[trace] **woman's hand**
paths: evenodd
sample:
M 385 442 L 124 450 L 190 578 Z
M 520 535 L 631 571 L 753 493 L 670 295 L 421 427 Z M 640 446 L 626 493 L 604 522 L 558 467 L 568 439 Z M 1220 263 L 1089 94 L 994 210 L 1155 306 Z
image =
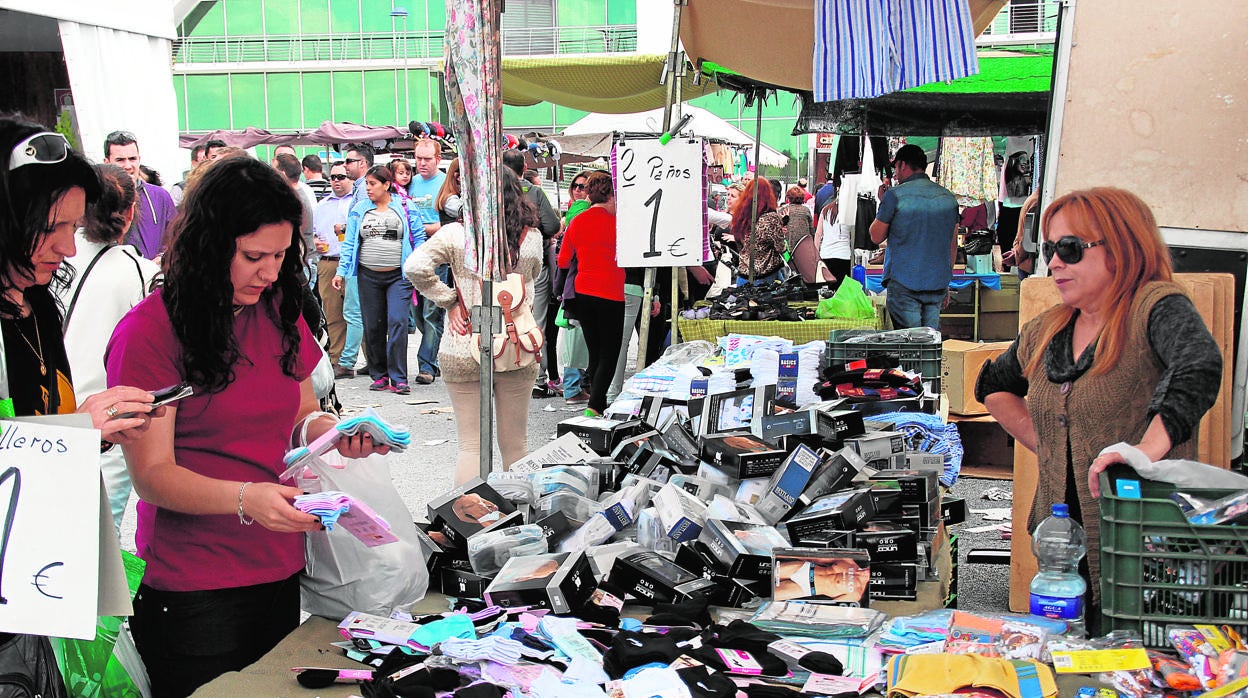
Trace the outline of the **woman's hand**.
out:
M 446 321 L 449 328 L 456 333 L 460 335 L 466 335 L 471 333 L 471 325 L 469 321 L 468 314 L 462 303 L 458 303 L 446 312 Z
M 152 417 L 161 417 L 164 413 L 163 407 L 154 410 L 151 403 L 156 399 L 153 394 L 145 390 L 127 386 L 117 386 L 86 398 L 75 412 L 90 415 L 95 428 L 100 431 L 103 439 L 113 443 L 126 444 L 140 437 L 148 428 Z
M 1091 494 L 1093 498 L 1099 498 L 1101 494 L 1099 484 L 1099 475 L 1112 465 L 1118 463 L 1126 463 L 1125 459 L 1120 453 L 1113 452 L 1099 454 L 1092 462 L 1089 468 L 1088 475 L 1088 483 Z
M 390 445 L 377 445 L 366 431 L 353 436 L 340 438 L 337 444 L 337 449 L 343 457 L 355 459 L 364 458 L 374 453 L 383 455 L 390 452 Z
M 651 317 L 658 317 L 662 309 L 661 302 L 657 297 L 652 299 L 652 305 L 650 313 Z
M 294 497 L 304 493 L 298 488 L 272 483 L 257 482 L 248 484 L 242 490 L 240 501 L 241 513 L 268 529 L 279 532 L 306 532 L 319 530 L 321 526 L 319 518 L 296 509 L 292 504 Z
M 342 291 L 344 287 L 344 280 L 342 276 L 336 274 L 331 281 L 331 285 L 334 289 L 338 291 Z

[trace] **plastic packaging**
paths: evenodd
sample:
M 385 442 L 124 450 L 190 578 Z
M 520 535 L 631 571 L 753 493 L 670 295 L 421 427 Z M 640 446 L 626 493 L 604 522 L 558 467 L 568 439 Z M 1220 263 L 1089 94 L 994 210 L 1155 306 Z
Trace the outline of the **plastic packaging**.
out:
M 581 526 L 596 513 L 602 511 L 603 505 L 595 500 L 580 496 L 570 492 L 558 492 L 541 497 L 536 504 L 536 518 L 540 519 L 556 511 L 561 511 L 574 526 Z
M 482 532 L 471 537 L 468 542 L 468 553 L 469 561 L 474 573 L 487 577 L 494 576 L 510 558 L 514 557 L 548 553 L 548 546 L 541 527 L 533 524 L 528 524 L 500 530 Z
M 1067 504 L 1057 503 L 1052 506 L 1052 514 L 1040 523 L 1034 531 L 1032 547 L 1038 562 L 1039 571 L 1032 581 L 1030 588 L 1030 610 L 1032 614 L 1064 620 L 1069 624 L 1071 634 L 1082 636 L 1084 625 L 1084 600 L 1088 585 L 1078 573 L 1079 562 L 1086 553 L 1086 537 L 1081 525 L 1069 517 Z

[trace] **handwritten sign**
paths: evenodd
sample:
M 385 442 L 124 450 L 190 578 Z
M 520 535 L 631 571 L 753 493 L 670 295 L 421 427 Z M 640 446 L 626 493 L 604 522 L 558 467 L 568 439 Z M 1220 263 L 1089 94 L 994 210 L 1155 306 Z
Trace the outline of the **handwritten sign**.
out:
M 696 265 L 702 263 L 705 205 L 702 186 L 703 180 L 702 145 L 700 141 L 680 138 L 663 145 L 656 139 L 627 141 L 616 146 L 617 262 L 620 267 L 667 267 Z
M 95 638 L 100 577 L 100 517 L 99 432 L 91 429 L 70 428 L 23 422 L 0 421 L 0 631 L 89 639 Z

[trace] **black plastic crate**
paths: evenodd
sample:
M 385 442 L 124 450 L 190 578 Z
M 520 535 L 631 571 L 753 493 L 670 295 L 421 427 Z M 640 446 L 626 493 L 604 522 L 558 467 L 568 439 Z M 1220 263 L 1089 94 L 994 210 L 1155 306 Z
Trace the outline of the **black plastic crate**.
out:
M 903 369 L 920 373 L 924 382 L 930 384 L 932 394 L 940 394 L 942 343 L 940 338 L 930 341 L 854 341 L 854 338 L 874 336 L 885 337 L 901 337 L 905 335 L 905 330 L 887 332 L 857 329 L 855 330 L 832 330 L 824 356 L 824 369 L 857 360 L 883 356 L 894 358 Z

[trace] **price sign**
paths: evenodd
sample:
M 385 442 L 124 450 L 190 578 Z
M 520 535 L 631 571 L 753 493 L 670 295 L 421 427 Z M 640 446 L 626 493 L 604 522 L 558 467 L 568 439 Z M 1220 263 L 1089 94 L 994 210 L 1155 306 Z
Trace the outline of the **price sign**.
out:
M 615 181 L 617 213 L 617 262 L 620 267 L 668 267 L 696 265 L 702 263 L 705 209 L 703 189 L 702 143 L 681 138 L 662 145 L 658 139 L 628 141 L 617 145 L 615 158 L 616 174 Z
M 90 639 L 95 638 L 100 576 L 100 519 L 99 432 L 91 429 L 69 428 L 35 423 L 0 421 L 0 631 Z

